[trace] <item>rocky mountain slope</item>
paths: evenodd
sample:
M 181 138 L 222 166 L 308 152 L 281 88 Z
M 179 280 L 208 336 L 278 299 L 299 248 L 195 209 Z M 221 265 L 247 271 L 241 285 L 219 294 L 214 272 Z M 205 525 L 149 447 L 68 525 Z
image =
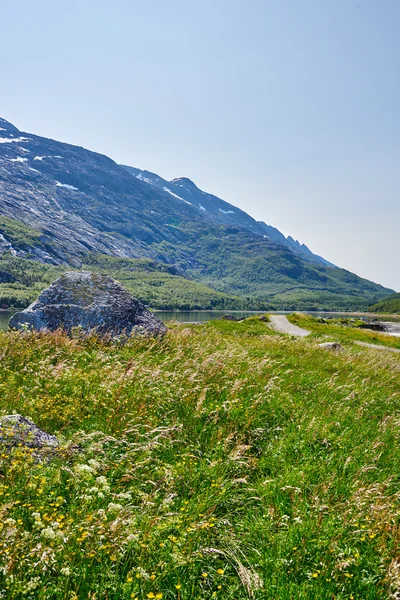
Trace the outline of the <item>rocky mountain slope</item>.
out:
M 20 131 L 2 118 L 0 122 L 0 251 L 54 265 L 81 267 L 90 255 L 106 255 L 129 259 L 146 258 L 168 265 L 179 275 L 202 282 L 219 292 L 286 303 L 304 301 L 312 306 L 347 308 L 370 305 L 392 292 L 340 268 L 322 265 L 315 255 L 307 256 L 303 250 L 289 248 L 290 242 L 278 243 L 279 233 L 268 233 L 268 225 L 259 224 L 246 214 L 217 198 L 203 193 L 188 180 L 180 179 L 168 184 L 144 181 L 151 178 L 128 170 L 105 156 L 74 146 Z
M 305 245 L 295 240 L 290 236 L 286 237 L 276 228 L 256 220 L 244 211 L 221 199 L 212 194 L 200 190 L 190 179 L 183 177 L 168 181 L 154 173 L 123 165 L 126 170 L 140 180 L 150 184 L 161 190 L 169 193 L 176 198 L 184 200 L 204 212 L 204 216 L 215 223 L 238 226 L 287 247 L 295 253 L 312 262 L 326 266 L 335 266 L 325 259 L 315 254 Z

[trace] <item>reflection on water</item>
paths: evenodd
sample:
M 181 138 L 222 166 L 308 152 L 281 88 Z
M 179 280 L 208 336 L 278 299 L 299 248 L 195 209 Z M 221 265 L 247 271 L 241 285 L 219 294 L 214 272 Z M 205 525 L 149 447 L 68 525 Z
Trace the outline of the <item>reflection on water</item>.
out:
M 184 322 L 200 322 L 218 319 L 227 314 L 231 314 L 238 318 L 247 317 L 256 314 L 264 314 L 265 312 L 256 313 L 249 311 L 227 311 L 215 310 L 213 311 L 154 311 L 157 317 L 163 322 L 169 322 L 173 321 Z
M 0 331 L 7 330 L 8 328 L 8 323 L 13 313 L 13 311 L 0 311 Z

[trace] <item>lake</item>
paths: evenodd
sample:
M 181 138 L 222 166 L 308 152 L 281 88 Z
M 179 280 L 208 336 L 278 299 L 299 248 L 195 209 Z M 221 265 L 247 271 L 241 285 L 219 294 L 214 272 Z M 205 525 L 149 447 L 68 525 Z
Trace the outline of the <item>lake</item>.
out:
M 173 321 L 191 323 L 201 322 L 218 319 L 227 314 L 232 314 L 237 318 L 246 317 L 258 314 L 265 314 L 268 312 L 276 314 L 290 314 L 294 311 L 224 311 L 217 310 L 213 311 L 154 311 L 156 315 L 162 322 L 167 323 Z M 324 312 L 303 311 L 313 316 L 330 317 L 343 317 L 360 316 L 360 313 L 346 313 Z M 14 311 L 0 311 L 0 332 L 8 329 L 8 322 Z M 398 319 L 385 317 L 384 320 L 396 322 L 400 320 L 400 316 Z M 371 315 L 363 314 L 364 318 L 371 319 L 375 317 Z

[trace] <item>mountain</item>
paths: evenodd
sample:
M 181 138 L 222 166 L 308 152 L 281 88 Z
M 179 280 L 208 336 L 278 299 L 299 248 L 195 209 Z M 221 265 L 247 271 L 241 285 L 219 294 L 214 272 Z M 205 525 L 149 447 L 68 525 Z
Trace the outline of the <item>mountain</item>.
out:
M 174 197 L 185 201 L 203 211 L 206 218 L 218 224 L 238 226 L 251 232 L 262 236 L 287 247 L 295 253 L 312 262 L 326 266 L 334 266 L 332 263 L 315 254 L 305 245 L 301 244 L 290 236 L 286 237 L 277 229 L 253 218 L 244 211 L 217 197 L 201 190 L 188 178 L 178 178 L 168 181 L 149 171 L 144 171 L 133 167 L 121 165 L 130 173 L 140 180 L 150 184 L 158 189 L 169 193 Z
M 389 296 L 380 302 L 374 305 L 369 308 L 370 311 L 375 313 L 392 314 L 400 313 L 400 292 Z
M 243 212 L 211 195 L 203 193 L 188 179 L 179 179 L 169 183 L 156 176 L 149 177 L 121 166 L 105 156 L 85 149 L 20 131 L 4 119 L 0 119 L 0 252 L 54 266 L 80 268 L 92 257 L 106 256 L 127 259 L 143 259 L 167 265 L 174 270 L 175 276 L 200 282 L 220 293 L 251 298 L 279 307 L 360 308 L 378 301 L 393 292 L 342 269 L 324 264 L 312 253 L 298 246 L 268 226 L 257 222 Z M 0 284 L 17 287 L 18 281 Z M 11 274 L 3 271 L 3 279 Z

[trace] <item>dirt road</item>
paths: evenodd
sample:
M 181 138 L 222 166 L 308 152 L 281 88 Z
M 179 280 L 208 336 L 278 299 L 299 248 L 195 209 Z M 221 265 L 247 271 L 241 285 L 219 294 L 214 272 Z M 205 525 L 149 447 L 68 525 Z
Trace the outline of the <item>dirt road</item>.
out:
M 271 328 L 276 331 L 297 337 L 305 337 L 309 335 L 310 331 L 304 329 L 290 323 L 287 318 L 283 315 L 269 315 Z

